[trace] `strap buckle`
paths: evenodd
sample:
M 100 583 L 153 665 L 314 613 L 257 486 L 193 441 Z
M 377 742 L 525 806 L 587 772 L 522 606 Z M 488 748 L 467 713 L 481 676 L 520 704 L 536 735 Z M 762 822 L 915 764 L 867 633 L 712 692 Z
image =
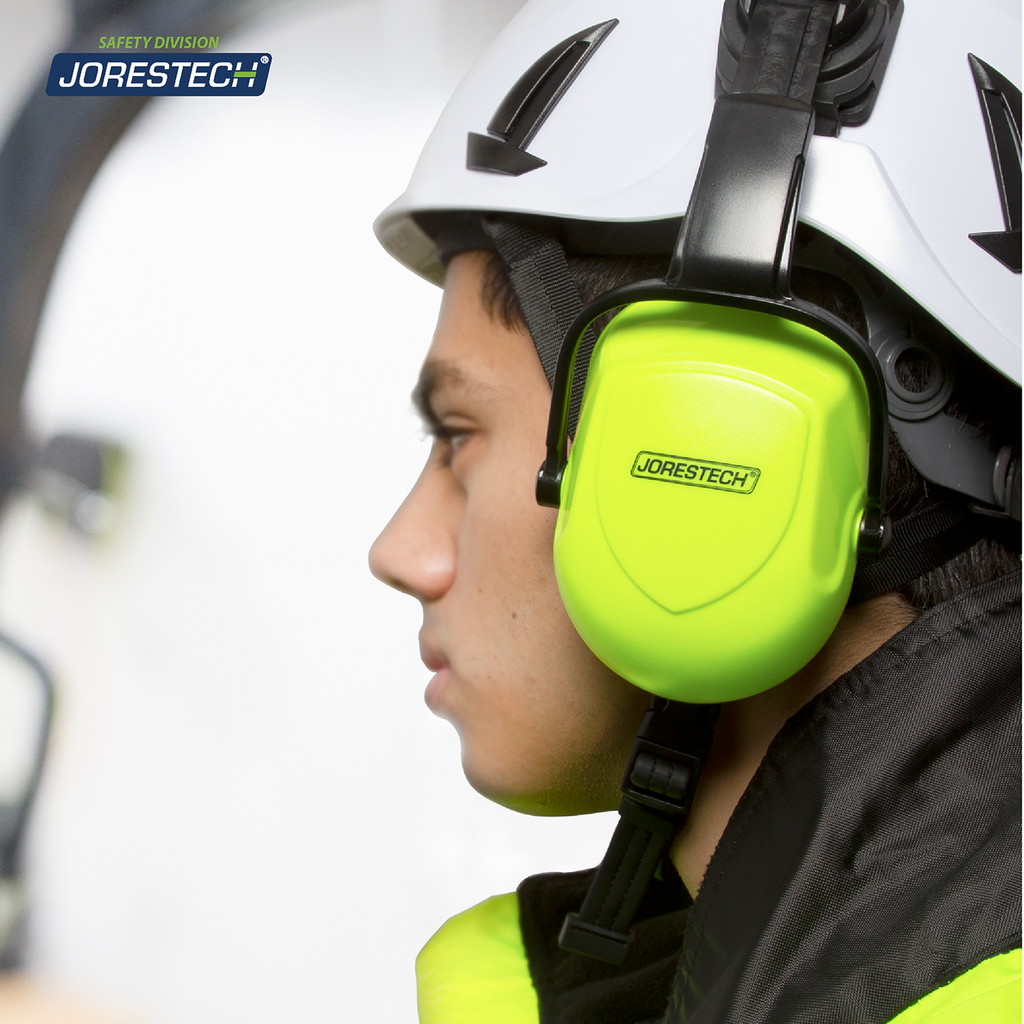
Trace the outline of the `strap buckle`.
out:
M 701 758 L 659 744 L 642 737 L 636 737 L 620 790 L 625 797 L 672 818 L 683 817 L 688 813 L 694 797 L 701 768 Z

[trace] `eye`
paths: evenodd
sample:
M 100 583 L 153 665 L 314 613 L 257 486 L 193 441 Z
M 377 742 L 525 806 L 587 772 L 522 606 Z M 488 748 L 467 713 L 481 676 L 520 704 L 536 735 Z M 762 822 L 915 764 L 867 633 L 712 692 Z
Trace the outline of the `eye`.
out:
M 450 466 L 454 457 L 465 444 L 470 440 L 474 433 L 471 428 L 441 423 L 437 423 L 430 427 L 429 433 L 433 440 L 434 449 L 443 465 Z

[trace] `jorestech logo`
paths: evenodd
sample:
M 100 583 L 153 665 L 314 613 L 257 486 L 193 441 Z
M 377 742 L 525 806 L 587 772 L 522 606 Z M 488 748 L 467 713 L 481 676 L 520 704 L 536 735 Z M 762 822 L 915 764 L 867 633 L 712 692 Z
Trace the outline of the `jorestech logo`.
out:
M 50 96 L 258 96 L 264 93 L 271 63 L 271 55 L 264 53 L 232 53 L 201 55 L 189 53 L 112 55 L 95 53 L 60 53 L 53 58 L 45 92 Z
M 740 494 L 752 494 L 761 475 L 760 468 L 714 462 L 705 460 L 641 450 L 636 456 L 630 474 L 637 478 L 722 490 Z

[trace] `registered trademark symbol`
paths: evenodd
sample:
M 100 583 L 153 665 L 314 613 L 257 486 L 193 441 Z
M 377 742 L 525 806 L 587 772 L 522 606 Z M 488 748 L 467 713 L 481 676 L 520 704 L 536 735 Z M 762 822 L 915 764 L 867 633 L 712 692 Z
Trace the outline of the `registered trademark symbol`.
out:
M 263 64 L 269 63 L 269 57 L 265 55 L 261 57 L 261 63 L 265 63 Z

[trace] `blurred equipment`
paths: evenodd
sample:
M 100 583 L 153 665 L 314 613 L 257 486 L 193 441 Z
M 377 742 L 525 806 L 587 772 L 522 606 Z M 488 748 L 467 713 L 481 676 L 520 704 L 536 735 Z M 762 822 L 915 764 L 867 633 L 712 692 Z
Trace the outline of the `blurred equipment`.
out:
M 46 511 L 64 521 L 73 528 L 89 536 L 106 532 L 116 520 L 116 508 L 113 496 L 126 458 L 124 449 L 117 443 L 78 433 L 61 433 L 53 436 L 42 448 L 32 449 L 23 475 L 23 487 L 38 499 Z
M 27 820 L 39 784 L 52 718 L 54 689 L 50 675 L 38 659 L 4 634 L 0 633 L 0 971 L 22 966 L 26 901 L 20 874 L 20 862 Z
M 47 68 L 42 68 L 38 84 L 0 147 L 0 316 L 0 505 L 15 483 L 15 472 L 24 437 L 21 401 L 47 291 L 65 236 L 93 179 L 109 152 L 145 105 L 146 97 L 46 97 L 44 89 Z M 101 37 L 167 34 L 222 34 L 241 19 L 243 10 L 254 6 L 244 0 L 73 0 L 73 37 L 62 46 L 65 52 L 93 51 Z
M 115 507 L 111 496 L 124 459 L 119 445 L 79 433 L 60 433 L 41 445 L 31 439 L 23 421 L 22 398 L 46 294 L 65 237 L 84 195 L 107 155 L 146 103 L 144 98 L 51 98 L 43 93 L 47 68 L 40 68 L 40 80 L 0 147 L 0 494 L 0 511 L 13 493 L 28 492 L 38 499 L 45 509 L 85 536 L 99 534 L 113 525 Z M 0 633 L 0 969 L 22 966 L 26 901 L 20 875 L 21 849 L 27 820 L 40 777 L 53 708 L 53 684 L 40 660 Z M 221 34 L 237 22 L 246 0 L 72 0 L 73 32 L 62 48 L 67 51 L 92 51 L 102 36 L 142 36 L 162 33 Z

